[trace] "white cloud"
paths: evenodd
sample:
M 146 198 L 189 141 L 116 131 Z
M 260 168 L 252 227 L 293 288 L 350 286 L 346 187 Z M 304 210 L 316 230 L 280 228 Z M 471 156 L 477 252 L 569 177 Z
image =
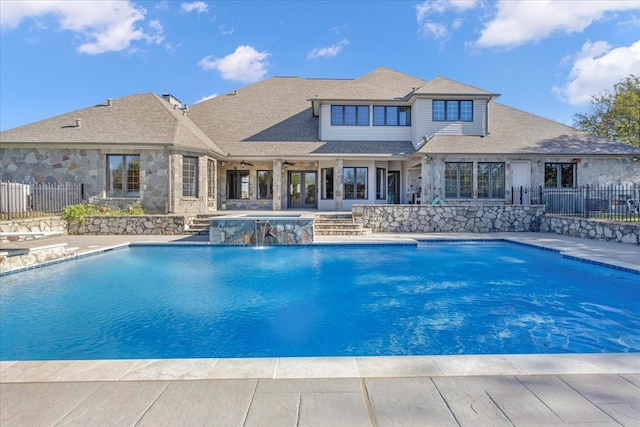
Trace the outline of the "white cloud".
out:
M 0 25 L 3 30 L 10 30 L 18 27 L 23 20 L 30 18 L 37 20 L 45 15 L 55 15 L 59 29 L 71 31 L 81 36 L 83 41 L 78 48 L 80 52 L 90 54 L 98 54 L 110 51 L 119 51 L 129 48 L 133 41 L 144 40 L 149 43 L 160 43 L 162 39 L 162 27 L 156 22 L 150 23 L 151 32 L 147 33 L 137 24 L 145 19 L 146 10 L 133 4 L 129 1 L 102 1 L 98 2 L 49 0 L 51 1 L 0 1 Z
M 327 47 L 321 48 L 315 48 L 308 54 L 307 59 L 334 57 L 346 46 L 350 44 L 349 40 L 344 39 L 333 45 Z
M 181 9 L 186 12 L 192 12 L 194 11 L 199 14 L 202 13 L 208 13 L 208 6 L 205 2 L 199 1 L 195 2 L 185 3 L 186 2 L 181 3 Z
M 474 8 L 479 2 L 476 0 L 427 0 L 420 4 L 416 5 L 417 17 L 418 21 L 421 21 L 429 15 L 436 13 L 439 14 L 451 9 L 462 11 Z
M 224 79 L 242 81 L 240 82 L 249 83 L 257 81 L 263 78 L 267 71 L 268 63 L 267 59 L 271 54 L 267 52 L 259 52 L 251 46 L 243 45 L 237 48 L 233 53 L 221 58 L 215 58 L 208 56 L 199 61 L 199 65 L 206 70 L 215 70 L 219 71 Z
M 499 47 L 512 48 L 526 43 L 543 39 L 556 32 L 572 33 L 581 31 L 596 21 L 601 19 L 609 12 L 632 10 L 640 10 L 640 0 L 598 0 L 577 2 L 573 1 L 519 1 L 501 0 L 497 6 L 497 17 L 485 25 L 480 37 L 474 44 L 478 47 Z
M 459 18 L 455 18 L 450 24 L 446 18 L 441 16 L 437 19 L 432 18 L 433 15 L 442 15 L 451 10 L 459 13 L 476 7 L 480 2 L 476 0 L 428 0 L 415 6 L 416 10 L 416 15 L 420 32 L 424 34 L 429 35 L 436 39 L 445 39 L 449 34 L 449 28 L 456 30 L 462 26 L 463 20 Z
M 557 96 L 572 105 L 585 105 L 590 103 L 592 95 L 596 95 L 605 90 L 611 90 L 615 84 L 631 74 L 637 74 L 640 69 L 640 40 L 627 47 L 612 48 L 608 43 L 600 41 L 594 43 L 588 42 L 583 45 L 581 51 L 577 53 L 566 85 L 562 87 L 554 87 L 552 91 Z
M 193 104 L 197 104 L 206 101 L 210 99 L 212 99 L 218 96 L 217 93 L 213 93 L 215 94 L 208 95 L 201 98 L 194 102 L 196 103 Z

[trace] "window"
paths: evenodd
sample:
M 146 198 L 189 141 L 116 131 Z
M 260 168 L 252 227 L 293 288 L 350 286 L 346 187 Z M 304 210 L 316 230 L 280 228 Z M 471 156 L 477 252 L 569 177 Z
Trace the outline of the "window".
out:
M 545 163 L 545 187 L 566 188 L 573 188 L 577 185 L 576 174 L 576 164 L 572 163 Z
M 367 199 L 367 187 L 366 189 L 368 168 L 364 167 L 345 167 L 343 170 L 344 198 L 345 200 L 352 199 Z
M 249 171 L 243 170 L 231 170 L 227 172 L 227 199 L 249 199 Z
M 386 106 L 373 106 L 373 126 L 411 126 L 411 107 Z
M 273 199 L 273 171 L 261 171 L 257 171 L 258 190 L 257 195 L 258 199 Z
M 197 177 L 198 178 L 198 157 L 183 156 L 183 172 L 182 195 L 184 197 L 198 197 Z
M 472 198 L 473 186 L 473 163 L 469 162 L 453 162 L 445 164 L 445 198 L 449 199 L 458 198 Z
M 369 126 L 369 106 L 355 106 L 331 105 L 331 125 Z
M 433 100 L 432 107 L 432 115 L 433 121 L 462 121 L 469 122 L 473 121 L 473 101 L 467 100 Z
M 140 155 L 107 155 L 107 185 L 109 197 L 139 197 L 140 183 Z
M 478 163 L 478 198 L 504 198 L 505 190 L 505 170 L 504 163 L 490 163 Z
M 334 198 L 334 168 L 325 168 L 321 170 L 322 189 L 320 190 L 322 191 L 321 195 L 322 199 L 328 199 L 330 200 Z
M 386 200 L 386 178 L 387 172 L 385 168 L 376 168 L 376 200 Z
M 215 161 L 211 160 L 208 160 L 207 165 L 207 180 L 208 184 L 207 193 L 207 197 L 210 199 L 215 199 L 215 188 L 216 180 L 215 165 Z

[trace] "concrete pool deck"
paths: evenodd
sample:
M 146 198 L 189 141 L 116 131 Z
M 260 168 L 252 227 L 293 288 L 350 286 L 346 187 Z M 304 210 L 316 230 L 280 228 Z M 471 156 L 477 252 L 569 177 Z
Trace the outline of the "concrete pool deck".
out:
M 522 425 L 640 425 L 640 353 L 618 354 L 500 355 L 301 358 L 144 360 L 0 362 L 0 426 L 114 425 L 177 425 L 356 426 L 473 425 L 477 426 Z M 567 254 L 640 272 L 640 246 L 575 238 L 543 233 L 437 234 L 375 233 L 369 236 L 317 238 L 318 243 L 397 243 L 431 239 L 504 239 L 556 249 Z M 206 236 L 61 236 L 10 245 L 14 247 L 32 247 L 47 244 L 66 243 L 80 254 L 103 250 L 132 242 L 206 242 Z

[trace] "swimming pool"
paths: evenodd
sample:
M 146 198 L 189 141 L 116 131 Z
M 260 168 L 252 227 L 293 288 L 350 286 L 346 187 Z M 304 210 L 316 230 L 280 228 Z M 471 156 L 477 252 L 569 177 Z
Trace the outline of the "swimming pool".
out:
M 504 242 L 437 242 L 414 245 L 341 245 L 290 247 L 135 246 L 3 277 L 0 287 L 0 360 L 322 356 L 529 353 L 640 352 L 640 304 L 637 297 L 640 275 L 564 258 L 557 253 Z

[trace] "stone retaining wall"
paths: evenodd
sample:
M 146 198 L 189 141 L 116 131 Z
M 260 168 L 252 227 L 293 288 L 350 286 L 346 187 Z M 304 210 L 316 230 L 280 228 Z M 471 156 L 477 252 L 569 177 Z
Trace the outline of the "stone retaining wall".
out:
M 61 244 L 51 245 L 33 248 L 15 253 L 11 251 L 0 251 L 0 273 L 4 273 L 25 268 L 68 257 L 75 256 L 75 252 L 66 248 L 66 243 Z
M 185 228 L 185 217 L 181 215 L 137 215 L 115 216 L 99 216 L 85 216 L 83 222 L 75 221 L 69 221 L 68 232 L 69 235 L 81 235 L 85 234 L 98 235 L 177 235 L 184 234 Z
M 615 223 L 552 215 L 547 214 L 543 216 L 540 224 L 540 231 L 553 233 L 583 238 L 612 241 L 623 243 L 630 243 L 640 245 L 640 223 Z
M 444 205 L 440 206 L 426 205 L 355 205 L 352 210 L 355 220 L 362 221 L 364 226 L 376 232 L 470 232 L 474 233 L 539 231 L 540 219 L 544 212 L 544 206 L 534 205 L 529 206 L 513 205 Z
M 67 233 L 67 221 L 58 216 L 45 217 L 22 219 L 16 219 L 0 221 L 0 243 L 6 243 L 18 241 L 31 240 L 53 235 L 62 235 Z

